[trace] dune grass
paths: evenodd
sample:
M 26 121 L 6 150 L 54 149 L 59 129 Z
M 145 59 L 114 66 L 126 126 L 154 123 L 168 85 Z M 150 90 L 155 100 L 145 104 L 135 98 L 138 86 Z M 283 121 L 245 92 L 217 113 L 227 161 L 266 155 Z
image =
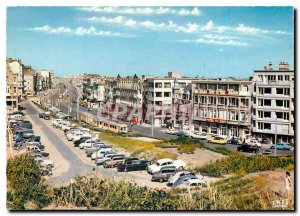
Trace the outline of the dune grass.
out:
M 163 158 L 169 158 L 174 159 L 178 156 L 176 154 L 156 148 L 157 145 L 162 145 L 167 141 L 155 142 L 150 142 L 129 138 L 131 137 L 124 137 L 116 135 L 110 133 L 103 132 L 99 134 L 100 139 L 103 139 L 114 145 L 119 148 L 122 148 L 131 153 L 131 156 L 136 156 L 147 155 L 149 158 L 146 159 L 155 160 Z

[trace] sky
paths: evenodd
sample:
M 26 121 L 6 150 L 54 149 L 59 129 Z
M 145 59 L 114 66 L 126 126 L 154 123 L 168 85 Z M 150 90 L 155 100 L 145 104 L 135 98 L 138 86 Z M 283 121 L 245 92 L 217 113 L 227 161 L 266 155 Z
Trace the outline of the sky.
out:
M 288 61 L 293 69 L 294 65 L 294 14 L 293 7 L 166 7 L 85 7 L 7 7 L 7 57 L 20 58 L 24 64 L 30 65 L 35 69 L 46 69 L 53 70 L 58 77 L 66 74 L 95 73 L 106 76 L 148 75 L 165 76 L 168 71 L 181 71 L 185 76 L 224 77 L 232 76 L 242 78 L 247 78 L 252 75 L 255 69 L 262 69 L 271 60 L 276 68 L 281 61 Z

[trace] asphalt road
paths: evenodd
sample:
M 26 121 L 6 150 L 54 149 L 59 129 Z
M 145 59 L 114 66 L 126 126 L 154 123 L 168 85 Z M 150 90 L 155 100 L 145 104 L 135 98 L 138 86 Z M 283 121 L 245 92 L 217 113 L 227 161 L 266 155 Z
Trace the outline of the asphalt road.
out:
M 32 103 L 27 101 L 24 105 L 25 105 L 27 114 L 30 115 L 33 121 L 33 125 L 36 127 L 40 127 L 47 136 L 51 143 L 62 156 L 65 160 L 69 162 L 70 166 L 68 170 L 55 179 L 51 179 L 54 184 L 68 183 L 72 179 L 80 175 L 85 175 L 92 172 L 94 168 L 101 173 L 104 177 L 109 178 L 112 176 L 117 176 L 118 172 L 117 171 L 105 169 L 84 161 L 72 150 L 70 144 L 57 134 L 54 128 L 45 123 L 46 122 L 38 117 L 38 111 L 36 107 Z

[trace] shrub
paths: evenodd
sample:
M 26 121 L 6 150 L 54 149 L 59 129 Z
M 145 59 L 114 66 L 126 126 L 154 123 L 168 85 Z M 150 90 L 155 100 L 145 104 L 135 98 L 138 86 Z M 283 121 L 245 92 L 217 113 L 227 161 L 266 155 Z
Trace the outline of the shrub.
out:
M 286 157 L 272 157 L 256 155 L 251 157 L 247 157 L 246 155 L 239 153 L 235 152 L 231 152 L 227 157 L 216 161 L 215 163 L 204 166 L 195 169 L 204 175 L 213 176 L 220 176 L 225 174 L 240 173 L 249 173 L 268 170 L 272 170 L 278 168 L 286 168 L 290 166 L 290 164 L 294 164 L 294 156 Z M 219 170 L 219 173 L 214 171 Z
M 16 210 L 25 209 L 26 203 L 31 202 L 35 204 L 37 209 L 41 209 L 43 207 L 48 205 L 51 201 L 51 197 L 48 193 L 47 189 L 47 185 L 44 184 L 44 180 L 42 177 L 41 172 L 37 163 L 29 154 L 21 154 L 9 159 L 7 165 L 7 171 L 8 189 L 7 198 L 8 202 L 7 204 L 8 208 Z

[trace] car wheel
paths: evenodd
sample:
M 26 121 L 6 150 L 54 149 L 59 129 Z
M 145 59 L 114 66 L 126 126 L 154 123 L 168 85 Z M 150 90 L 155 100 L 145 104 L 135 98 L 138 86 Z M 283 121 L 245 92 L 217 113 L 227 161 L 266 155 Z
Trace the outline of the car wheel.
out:
M 181 167 L 178 168 L 181 170 L 183 170 L 184 169 L 182 165 Z
M 274 149 L 276 147 L 272 146 L 271 145 L 271 149 Z
M 163 179 L 159 179 L 159 182 L 162 183 L 163 183 Z

